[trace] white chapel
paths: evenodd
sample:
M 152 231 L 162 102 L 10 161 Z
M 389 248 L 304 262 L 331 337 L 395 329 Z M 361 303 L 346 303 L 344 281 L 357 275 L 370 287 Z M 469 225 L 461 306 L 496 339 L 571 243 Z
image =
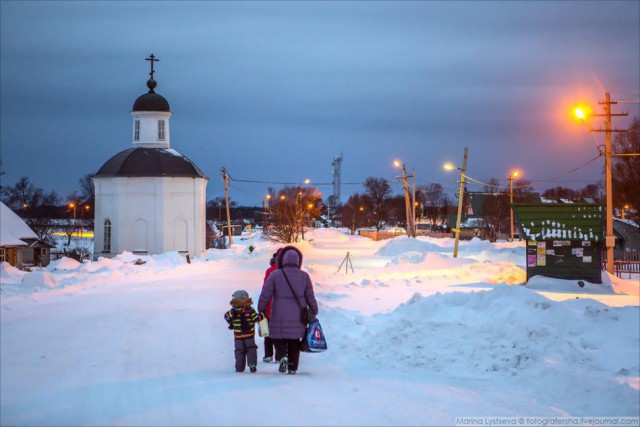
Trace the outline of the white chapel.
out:
M 206 249 L 206 187 L 208 179 L 193 162 L 170 146 L 170 131 L 169 120 L 172 114 L 167 100 L 153 90 L 158 86 L 154 78 L 154 62 L 158 61 L 153 54 L 145 59 L 151 62 L 150 78 L 147 82 L 148 92 L 137 98 L 133 105 L 132 147 L 115 155 L 106 162 L 93 177 L 95 189 L 95 220 L 94 257 L 112 257 L 124 251 L 140 254 L 154 254 L 172 251 L 177 251 L 184 254 L 199 255 Z

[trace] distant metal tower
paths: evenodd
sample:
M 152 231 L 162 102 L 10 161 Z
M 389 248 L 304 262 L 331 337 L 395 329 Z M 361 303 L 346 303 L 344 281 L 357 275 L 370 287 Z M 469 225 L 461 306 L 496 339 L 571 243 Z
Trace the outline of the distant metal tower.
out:
M 343 159 L 343 154 L 341 153 L 339 157 L 334 157 L 332 162 L 333 172 L 333 182 L 332 180 L 333 188 L 333 195 L 334 203 L 339 204 L 341 201 L 341 166 Z

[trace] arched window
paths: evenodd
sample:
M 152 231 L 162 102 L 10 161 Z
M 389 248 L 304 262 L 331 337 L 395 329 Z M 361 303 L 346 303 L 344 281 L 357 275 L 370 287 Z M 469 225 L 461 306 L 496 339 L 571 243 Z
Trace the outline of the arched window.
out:
M 158 123 L 158 140 L 162 141 L 165 140 L 165 121 L 163 120 L 159 120 Z
M 134 123 L 134 141 L 139 141 L 140 139 L 140 120 L 138 120 L 136 119 Z
M 104 237 L 103 248 L 103 252 L 109 253 L 111 249 L 111 223 L 109 219 L 104 220 Z

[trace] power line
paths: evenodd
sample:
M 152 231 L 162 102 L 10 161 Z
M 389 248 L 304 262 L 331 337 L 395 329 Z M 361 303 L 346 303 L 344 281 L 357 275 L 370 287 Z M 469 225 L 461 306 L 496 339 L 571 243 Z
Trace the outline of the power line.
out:
M 568 175 L 588 165 L 601 157 L 601 154 L 597 154 L 599 155 L 581 165 L 577 167 L 572 169 L 567 172 L 556 177 L 550 179 L 550 182 L 556 181 L 563 177 Z

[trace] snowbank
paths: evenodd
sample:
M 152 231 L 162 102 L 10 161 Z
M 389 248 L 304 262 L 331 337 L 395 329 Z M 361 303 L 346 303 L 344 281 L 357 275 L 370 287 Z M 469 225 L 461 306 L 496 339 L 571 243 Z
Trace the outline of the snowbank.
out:
M 535 277 L 525 287 L 524 252 L 521 242 L 460 242 L 460 257 L 452 258 L 452 239 L 398 238 L 380 242 L 334 230 L 317 230 L 297 245 L 304 252 L 304 268 L 311 274 L 329 347 L 325 354 L 303 355 L 297 376 L 280 375 L 275 364 L 260 363 L 257 374 L 236 374 L 233 370 L 233 338 L 222 318 L 234 289 L 246 289 L 256 302 L 269 261 L 278 246 L 256 234 L 235 239 L 230 250 L 210 250 L 202 257 L 194 257 L 190 264 L 178 252 L 144 257 L 129 253 L 82 264 L 65 258 L 29 273 L 1 264 L 0 425 L 234 425 L 241 413 L 245 425 L 453 425 L 457 416 L 637 416 L 640 409 L 640 319 L 638 283 L 604 275 L 604 285 Z M 338 269 L 349 251 L 355 269 Z M 309 408 L 322 408 L 322 418 L 308 418 Z M 287 396 L 287 411 L 282 409 L 282 396 Z

